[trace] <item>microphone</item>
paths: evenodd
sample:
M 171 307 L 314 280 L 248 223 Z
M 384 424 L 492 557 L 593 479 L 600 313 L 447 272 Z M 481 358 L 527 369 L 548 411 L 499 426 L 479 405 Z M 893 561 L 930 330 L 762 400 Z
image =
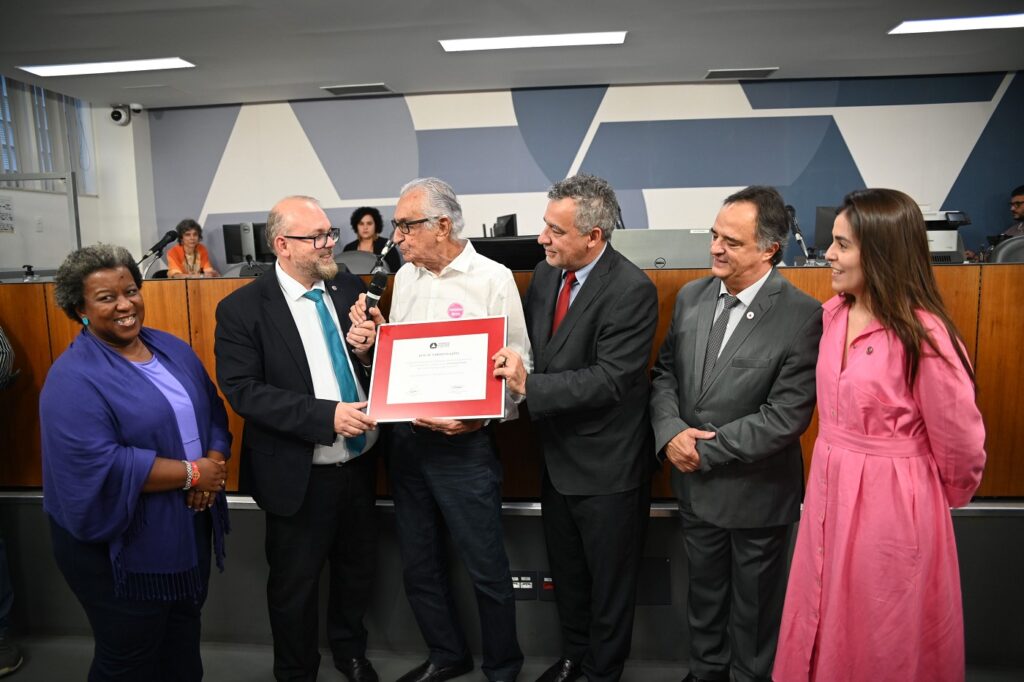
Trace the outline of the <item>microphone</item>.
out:
M 150 257 L 161 252 L 168 245 L 178 239 L 178 233 L 172 229 L 166 233 L 155 245 L 148 250 L 138 262 L 140 263 Z
M 790 219 L 791 230 L 801 250 L 805 260 L 809 257 L 808 250 L 796 217 L 795 207 L 789 205 L 785 205 L 785 209 Z
M 377 258 L 376 264 L 371 272 L 372 278 L 368 286 L 366 297 L 366 314 L 369 319 L 369 308 L 378 307 L 379 301 L 385 290 L 387 285 L 387 276 L 388 274 L 384 265 L 384 258 L 390 250 L 394 247 L 394 243 L 392 239 L 388 239 Z

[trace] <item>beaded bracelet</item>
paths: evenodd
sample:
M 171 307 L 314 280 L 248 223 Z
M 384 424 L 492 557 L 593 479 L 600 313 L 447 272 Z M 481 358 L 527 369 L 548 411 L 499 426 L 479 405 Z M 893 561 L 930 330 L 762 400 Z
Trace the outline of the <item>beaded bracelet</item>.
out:
M 192 487 L 194 480 L 194 474 L 196 470 L 193 467 L 192 463 L 186 460 L 182 460 L 186 470 L 186 480 L 184 485 L 183 490 L 188 490 Z

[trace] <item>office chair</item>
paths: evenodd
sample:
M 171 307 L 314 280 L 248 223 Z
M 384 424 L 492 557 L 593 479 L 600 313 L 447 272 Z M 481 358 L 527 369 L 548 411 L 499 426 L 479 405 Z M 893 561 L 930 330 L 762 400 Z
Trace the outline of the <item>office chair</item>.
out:
M 370 274 L 377 262 L 377 255 L 375 254 L 363 251 L 343 251 L 334 254 L 335 262 L 340 266 L 344 266 L 347 271 L 353 274 L 359 275 Z M 383 266 L 387 272 L 391 272 L 387 269 L 387 265 L 385 262 Z
M 1016 236 L 1005 240 L 995 246 L 990 255 L 989 262 L 996 263 L 1024 263 L 1024 236 Z

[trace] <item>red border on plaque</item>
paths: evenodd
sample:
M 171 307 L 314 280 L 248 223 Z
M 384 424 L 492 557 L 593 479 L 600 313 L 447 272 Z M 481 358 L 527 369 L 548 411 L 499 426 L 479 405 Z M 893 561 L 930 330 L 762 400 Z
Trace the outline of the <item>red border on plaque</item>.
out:
M 504 379 L 493 378 L 491 357 L 506 344 L 507 318 L 501 316 L 431 322 L 397 323 L 381 325 L 378 330 L 368 403 L 367 414 L 380 422 L 397 421 L 410 421 L 417 418 L 443 418 L 462 419 L 501 418 L 504 414 Z M 387 383 L 391 368 L 393 345 L 396 340 L 481 334 L 488 334 L 486 366 L 479 369 L 487 375 L 485 398 L 478 400 L 470 400 L 393 404 L 388 402 Z

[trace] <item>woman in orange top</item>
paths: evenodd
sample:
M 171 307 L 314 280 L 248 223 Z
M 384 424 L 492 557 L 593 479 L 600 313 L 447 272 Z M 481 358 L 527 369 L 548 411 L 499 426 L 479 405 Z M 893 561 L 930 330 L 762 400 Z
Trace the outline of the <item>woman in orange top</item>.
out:
M 184 219 L 177 225 L 176 230 L 178 234 L 178 245 L 168 250 L 166 254 L 166 258 L 168 265 L 168 277 L 173 278 L 208 277 L 217 277 L 221 275 L 212 267 L 207 249 L 199 243 L 202 239 L 202 229 L 194 219 Z

